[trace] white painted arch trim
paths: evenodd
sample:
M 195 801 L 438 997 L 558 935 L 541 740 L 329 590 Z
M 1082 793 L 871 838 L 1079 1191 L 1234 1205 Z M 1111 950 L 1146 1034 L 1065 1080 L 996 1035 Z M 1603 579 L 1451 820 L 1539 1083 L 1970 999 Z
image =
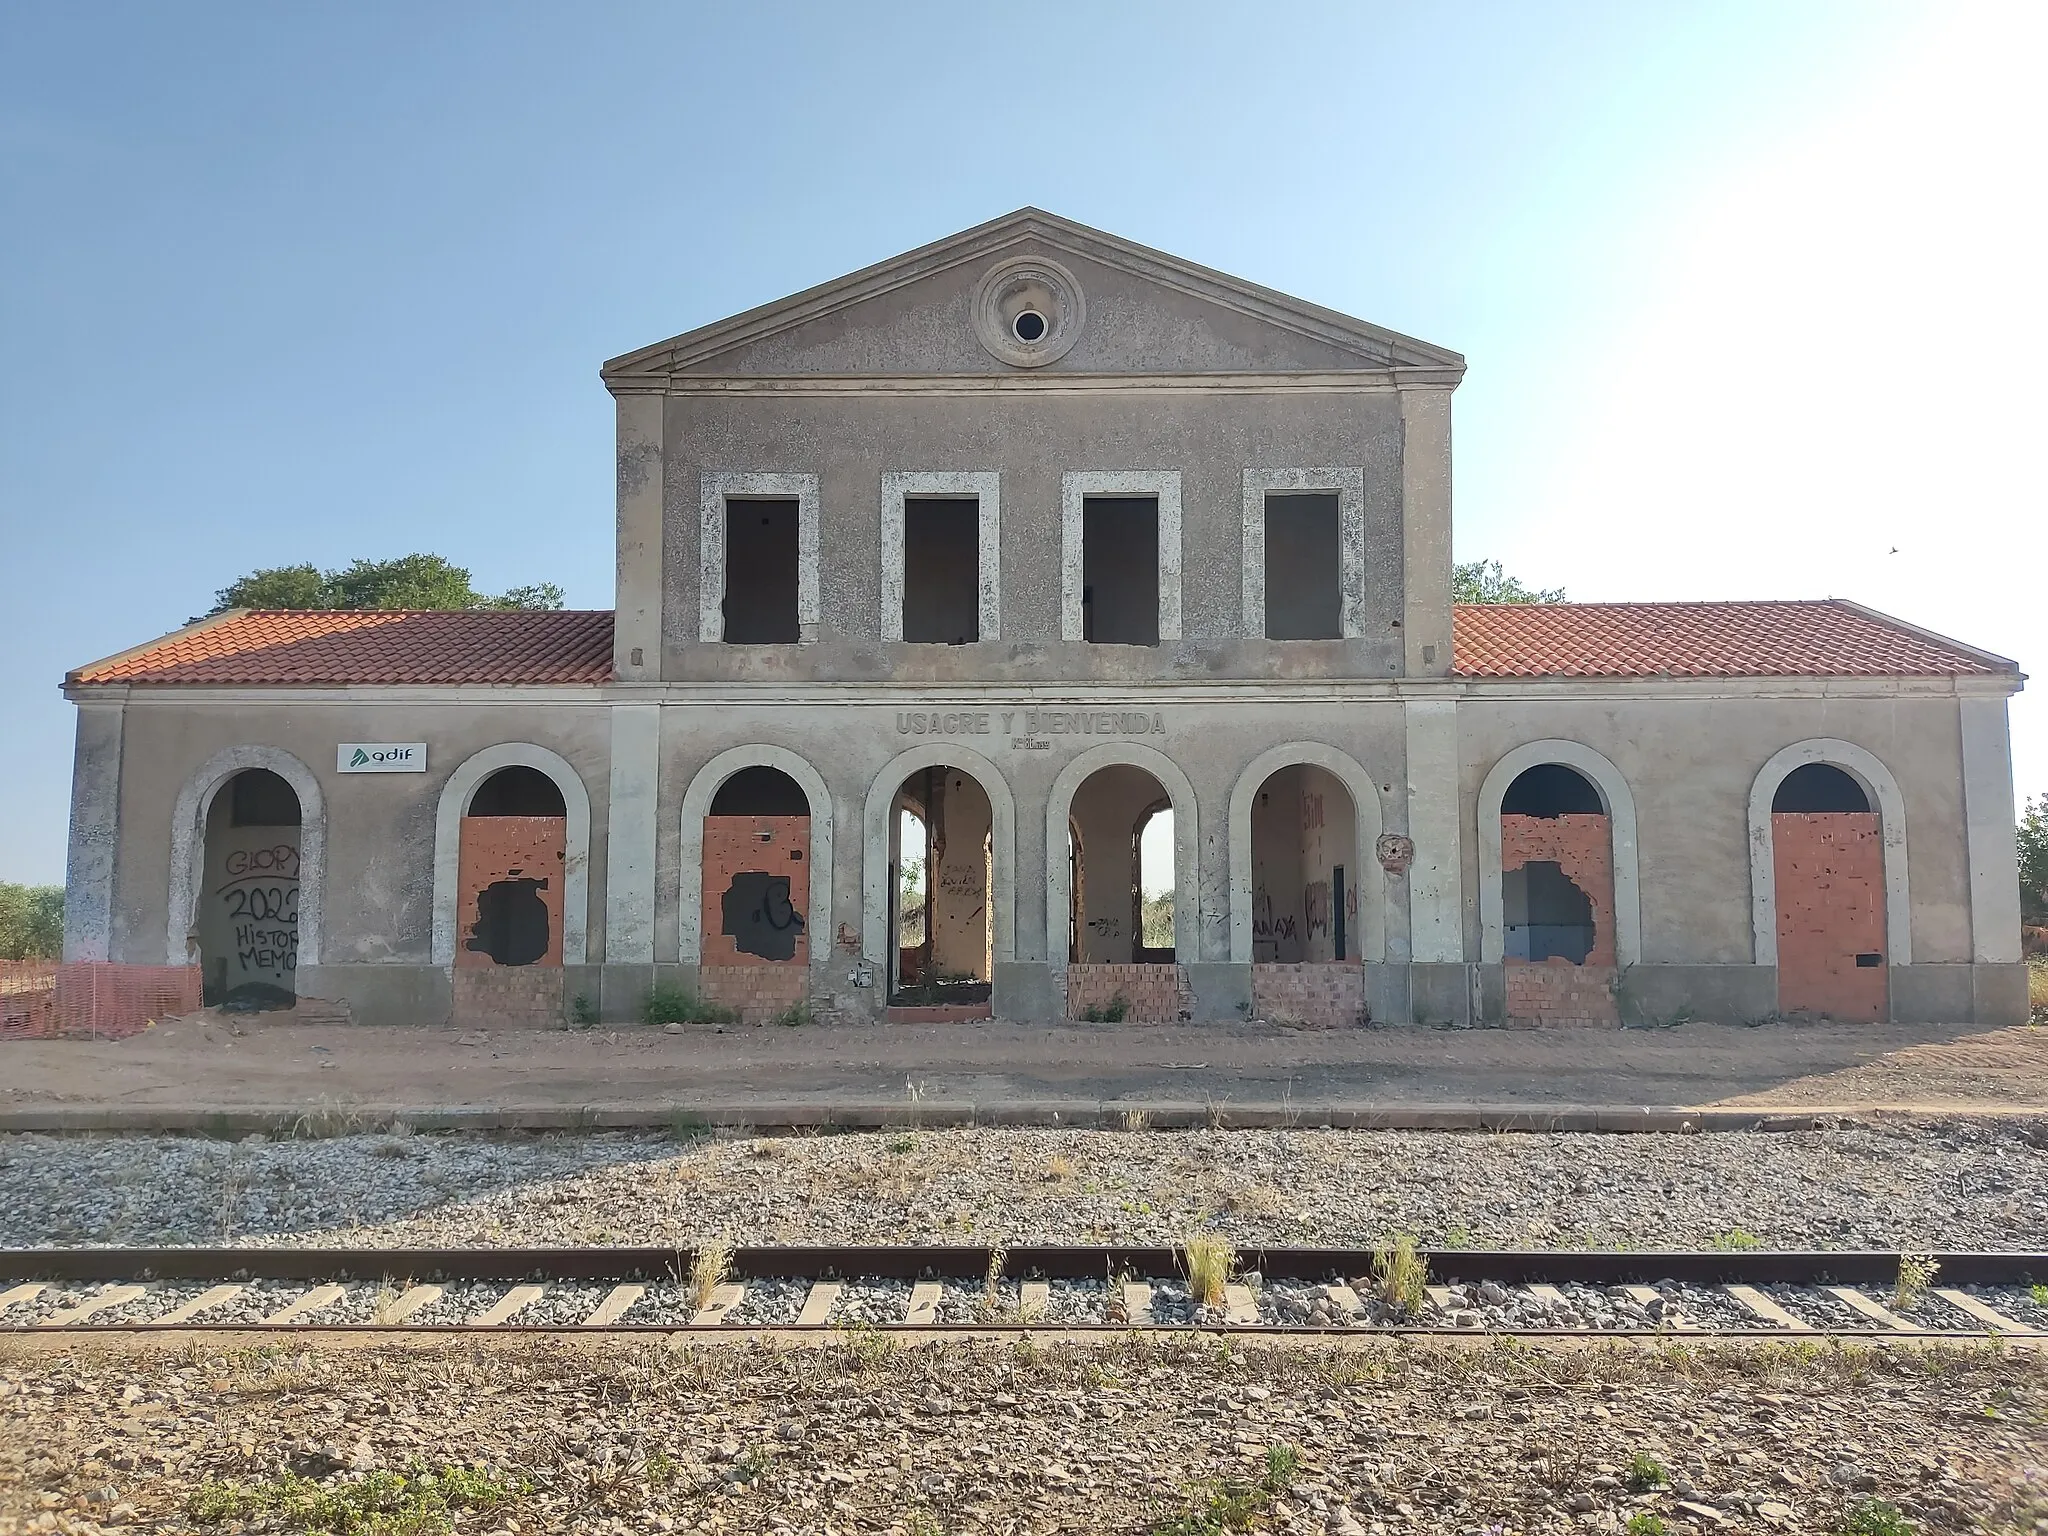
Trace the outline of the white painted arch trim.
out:
M 814 642 L 820 622 L 819 546 L 820 498 L 818 475 L 730 471 L 704 471 L 700 483 L 700 641 L 721 643 L 724 638 L 723 604 L 726 588 L 726 507 L 729 500 L 739 498 L 793 498 L 798 504 L 798 575 L 797 616 L 801 641 Z
M 1364 635 L 1365 542 L 1363 503 L 1364 468 L 1318 468 L 1247 469 L 1243 471 L 1244 556 L 1242 582 L 1242 633 L 1253 638 L 1266 635 L 1266 503 L 1268 495 L 1319 492 L 1337 494 L 1339 505 L 1340 636 L 1354 639 Z
M 1135 742 L 1104 743 L 1081 753 L 1060 770 L 1050 789 L 1046 814 L 1047 920 L 1046 937 L 1047 957 L 1053 964 L 1064 964 L 1071 895 L 1069 864 L 1063 853 L 1073 798 L 1086 779 L 1101 768 L 1121 765 L 1137 767 L 1151 774 L 1167 792 L 1174 812 L 1175 860 L 1174 931 L 1176 962 L 1183 965 L 1197 960 L 1200 929 L 1199 836 L 1197 801 L 1193 786 L 1181 768 L 1160 751 Z
M 1378 962 L 1384 959 L 1385 877 L 1367 881 L 1366 870 L 1379 871 L 1376 847 L 1383 825 L 1378 785 L 1351 756 L 1323 743 L 1300 741 L 1279 745 L 1259 755 L 1243 770 L 1232 791 L 1229 810 L 1230 956 L 1233 963 L 1246 964 L 1253 962 L 1252 813 L 1255 798 L 1271 775 L 1285 767 L 1311 765 L 1329 773 L 1344 785 L 1354 806 L 1355 850 L 1354 886 L 1361 891 L 1359 960 Z
M 1602 754 L 1579 742 L 1549 738 L 1513 748 L 1496 763 L 1483 782 L 1477 802 L 1482 962 L 1499 963 L 1504 957 L 1501 808 L 1506 792 L 1517 777 L 1529 768 L 1545 764 L 1560 764 L 1577 770 L 1595 786 L 1610 821 L 1616 956 L 1621 967 L 1642 962 L 1640 886 L 1636 812 L 1630 788 L 1620 771 Z
M 323 934 L 323 904 L 326 825 L 324 798 L 317 776 L 299 759 L 285 750 L 263 745 L 240 745 L 220 751 L 192 775 L 181 788 L 173 811 L 167 906 L 166 962 L 177 967 L 195 963 L 197 905 L 204 881 L 204 835 L 210 808 L 220 788 L 237 773 L 250 768 L 268 769 L 289 782 L 300 805 L 300 873 L 298 965 L 304 967 L 319 965 Z
M 1796 769 L 1814 762 L 1838 767 L 1856 780 L 1879 811 L 1886 907 L 1887 964 L 1912 964 L 1911 916 L 1904 802 L 1894 776 L 1874 754 L 1847 741 L 1816 737 L 1792 744 L 1775 753 L 1762 767 L 1753 784 L 1749 804 L 1749 826 L 1754 960 L 1757 965 L 1777 965 L 1777 915 L 1772 804 L 1780 784 Z
M 507 742 L 483 748 L 462 761 L 443 786 L 437 808 L 431 936 L 432 964 L 450 966 L 456 960 L 462 822 L 478 788 L 492 775 L 507 767 L 526 766 L 546 775 L 562 793 L 565 810 L 562 955 L 565 966 L 586 964 L 589 899 L 590 804 L 587 790 L 579 774 L 567 760 L 546 747 L 526 742 Z
M 974 497 L 978 503 L 978 640 L 987 641 L 1000 638 L 1000 561 L 1001 551 L 1000 474 L 996 472 L 890 472 L 882 475 L 881 514 L 882 604 L 883 639 L 902 641 L 905 576 L 905 501 L 913 497 Z
M 684 795 L 680 818 L 677 960 L 684 965 L 702 963 L 702 873 L 704 821 L 719 788 L 734 774 L 747 767 L 770 767 L 789 775 L 805 792 L 810 814 L 810 882 L 806 920 L 811 964 L 815 966 L 831 958 L 835 939 L 832 923 L 833 823 L 831 795 L 822 777 L 808 761 L 786 748 L 770 744 L 746 744 L 720 752 L 695 773 Z
M 992 813 L 992 885 L 991 898 L 994 960 L 1011 961 L 1015 950 L 1015 810 L 1012 792 L 996 764 L 981 754 L 959 745 L 914 747 L 893 758 L 873 781 L 866 800 L 863 818 L 863 955 L 872 964 L 883 966 L 887 960 L 890 810 L 907 777 L 927 767 L 943 767 L 963 772 L 976 781 L 988 797 Z
M 1069 642 L 1083 640 L 1084 506 L 1087 497 L 1155 497 L 1157 502 L 1158 632 L 1161 644 L 1180 639 L 1182 632 L 1181 585 L 1181 474 L 1177 471 L 1086 471 L 1065 473 L 1062 478 L 1062 637 Z

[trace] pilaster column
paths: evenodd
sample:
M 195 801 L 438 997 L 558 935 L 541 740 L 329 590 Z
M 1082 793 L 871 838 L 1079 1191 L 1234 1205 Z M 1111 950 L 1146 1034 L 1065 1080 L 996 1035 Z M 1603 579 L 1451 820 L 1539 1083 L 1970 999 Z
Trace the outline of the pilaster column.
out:
M 1408 876 L 1411 958 L 1418 963 L 1464 961 L 1459 775 L 1456 705 L 1455 699 L 1409 699 L 1405 706 L 1408 826 L 1415 852 Z
M 1451 594 L 1452 536 L 1451 392 L 1448 386 L 1402 389 L 1399 394 L 1403 428 L 1402 483 L 1404 672 L 1411 677 L 1448 677 L 1452 666 Z
M 104 962 L 112 958 L 113 896 L 119 828 L 125 688 L 111 702 L 94 698 L 78 699 L 64 913 L 63 959 L 68 962 Z
M 1965 698 L 1959 700 L 1973 960 L 1979 963 L 2016 963 L 2022 960 L 2014 799 L 2005 698 Z
M 660 676 L 664 561 L 663 395 L 631 394 L 617 397 L 617 558 L 614 668 L 617 678 L 628 681 L 651 680 Z
M 606 863 L 606 914 L 604 960 L 611 964 L 651 964 L 654 958 L 660 707 L 656 704 L 614 704 L 611 709 L 611 752 Z

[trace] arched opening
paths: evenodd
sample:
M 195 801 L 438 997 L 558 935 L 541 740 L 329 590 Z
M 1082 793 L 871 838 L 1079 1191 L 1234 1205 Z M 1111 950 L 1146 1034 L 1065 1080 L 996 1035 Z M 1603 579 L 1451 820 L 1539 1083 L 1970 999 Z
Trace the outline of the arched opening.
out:
M 1181 828 L 1170 796 L 1158 778 L 1144 768 L 1116 762 L 1098 769 L 1078 783 L 1069 805 L 1070 849 L 1069 887 L 1073 916 L 1066 984 L 1069 1017 L 1108 1020 L 1172 1020 L 1186 1010 L 1173 935 Z
M 1882 821 L 1862 783 L 1838 765 L 1812 761 L 1791 770 L 1778 785 L 1771 800 L 1773 882 L 1775 890 L 1779 1008 L 1783 1013 L 1832 1018 L 1847 1022 L 1880 1022 L 1888 1012 L 1887 921 Z
M 811 853 L 810 802 L 805 790 L 788 772 L 757 764 L 736 770 L 719 784 L 703 821 L 702 845 L 700 989 L 708 1002 L 737 1011 L 746 1022 L 762 1022 L 805 1005 L 809 993 Z
M 1171 964 L 1174 959 L 1174 819 L 1171 801 L 1163 798 L 1142 811 L 1132 832 L 1133 878 L 1131 894 L 1132 930 L 1137 940 L 1133 959 L 1139 964 Z
M 892 1008 L 947 1009 L 953 1018 L 989 1015 L 993 964 L 993 805 L 981 782 L 965 770 L 939 763 L 915 769 L 898 785 L 891 809 L 890 879 L 895 936 L 889 950 L 895 969 L 888 1001 Z
M 1594 783 L 1574 767 L 1552 762 L 1532 765 L 1511 781 L 1500 804 L 1503 962 L 1506 968 L 1506 1012 L 1510 1021 L 1542 1024 L 1619 1022 L 1614 990 L 1617 975 L 1613 835 L 1606 804 Z
M 206 815 L 198 923 L 204 1003 L 239 1011 L 292 1007 L 295 1003 L 299 940 L 302 809 L 296 790 L 280 775 L 266 768 L 247 768 L 236 773 L 215 793 Z
M 461 820 L 457 896 L 457 969 L 563 965 L 567 808 L 561 788 L 547 773 L 525 764 L 498 769 L 474 788 Z
M 1311 764 L 1294 764 L 1276 770 L 1259 787 L 1251 806 L 1252 917 L 1253 963 L 1275 964 L 1351 962 L 1359 959 L 1356 826 L 1358 817 L 1349 790 L 1333 773 Z

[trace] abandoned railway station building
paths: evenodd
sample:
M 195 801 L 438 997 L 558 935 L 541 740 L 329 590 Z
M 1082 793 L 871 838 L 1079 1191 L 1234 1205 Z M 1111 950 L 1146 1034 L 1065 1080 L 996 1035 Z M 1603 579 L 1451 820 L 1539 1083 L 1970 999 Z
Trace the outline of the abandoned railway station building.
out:
M 1453 606 L 1451 409 L 1460 355 L 1028 209 L 782 301 L 618 357 L 601 374 L 617 405 L 616 612 L 230 612 L 68 675 L 78 720 L 65 945 L 69 959 L 199 967 L 209 1000 L 322 1001 L 364 1022 L 634 1019 L 656 983 L 749 1018 L 1269 1020 L 1566 1024 L 1801 1016 L 2004 1024 L 2025 1018 L 2006 705 L 2023 680 L 2014 663 L 1845 601 Z

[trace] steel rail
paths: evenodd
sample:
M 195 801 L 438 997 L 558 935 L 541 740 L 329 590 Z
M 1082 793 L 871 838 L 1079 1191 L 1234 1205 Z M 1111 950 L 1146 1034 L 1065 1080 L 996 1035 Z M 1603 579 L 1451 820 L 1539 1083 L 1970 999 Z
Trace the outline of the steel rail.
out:
M 601 1246 L 564 1248 L 53 1247 L 0 1249 L 0 1284 L 26 1281 L 79 1282 L 262 1280 L 333 1282 L 405 1279 L 412 1281 L 648 1281 L 687 1275 L 696 1257 L 695 1248 Z M 1659 1251 L 1420 1249 L 1432 1284 L 1645 1284 L 1665 1280 L 1697 1285 L 1888 1285 L 1896 1280 L 1903 1257 L 1933 1260 L 1943 1286 L 2024 1286 L 2048 1281 L 2048 1252 L 1685 1250 Z M 1088 1279 L 1179 1275 L 1186 1265 L 1180 1248 L 1123 1246 L 838 1246 L 734 1247 L 724 1271 L 733 1280 L 782 1278 L 890 1280 Z M 1375 1250 L 1250 1245 L 1236 1249 L 1237 1269 L 1280 1280 L 1327 1281 L 1371 1272 Z

